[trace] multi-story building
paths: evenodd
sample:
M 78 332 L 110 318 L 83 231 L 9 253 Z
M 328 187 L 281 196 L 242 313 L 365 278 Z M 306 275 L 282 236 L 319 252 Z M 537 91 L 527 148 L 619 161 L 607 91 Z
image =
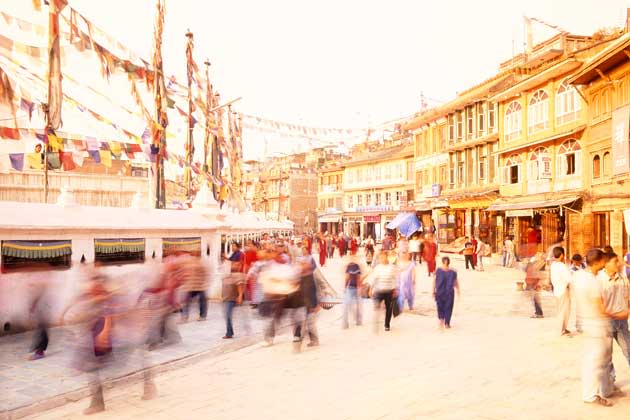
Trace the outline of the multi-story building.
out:
M 414 190 L 414 151 L 411 136 L 402 139 L 386 141 L 384 145 L 377 147 L 373 146 L 353 154 L 352 158 L 344 163 L 343 174 L 344 202 L 343 226 L 346 233 L 363 237 L 371 236 L 377 240 L 381 240 L 386 230 L 386 225 L 401 211 L 407 208 L 408 198 L 413 200 Z
M 619 253 L 625 253 L 630 245 L 629 234 L 630 214 L 627 214 L 624 224 L 624 210 L 630 209 L 630 137 L 629 133 L 630 115 L 630 34 L 626 33 L 616 41 L 593 57 L 577 72 L 568 81 L 570 86 L 575 86 L 587 100 L 587 104 L 580 98 L 581 112 L 586 123 L 583 136 L 587 141 L 581 143 L 577 158 L 581 166 L 574 169 L 581 175 L 582 183 L 588 187 L 588 194 L 585 195 L 581 213 L 567 212 L 567 224 L 579 227 L 570 235 L 571 248 L 578 250 L 585 250 L 591 247 L 602 247 L 609 244 Z M 571 161 L 560 162 L 560 168 L 563 173 L 571 170 Z M 566 147 L 558 152 L 570 153 Z
M 516 58 L 505 64 L 525 71 L 526 77 L 488 99 L 499 104 L 499 117 L 502 124 L 499 137 L 499 170 L 500 198 L 487 209 L 499 214 L 505 234 L 514 236 L 519 256 L 530 256 L 537 252 L 545 252 L 551 245 L 564 242 L 570 252 L 584 252 L 584 247 L 573 239 L 583 229 L 581 224 L 568 224 L 570 214 L 580 214 L 590 193 L 590 186 L 585 178 L 585 149 L 591 138 L 585 135 L 588 119 L 587 106 L 580 94 L 567 80 L 592 56 L 613 41 L 607 40 L 595 40 L 590 37 L 560 34 L 534 48 L 529 54 Z
M 317 211 L 319 232 L 339 233 L 343 230 L 342 218 L 343 208 L 343 198 L 344 194 L 343 185 L 343 173 L 344 169 L 341 162 L 333 162 L 329 164 L 325 165 L 319 169 L 318 176 L 318 192 L 317 196 L 318 204 Z

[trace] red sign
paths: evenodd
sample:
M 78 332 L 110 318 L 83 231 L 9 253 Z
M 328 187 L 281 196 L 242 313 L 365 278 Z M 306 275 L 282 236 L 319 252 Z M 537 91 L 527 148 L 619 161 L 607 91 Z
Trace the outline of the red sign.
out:
M 363 217 L 364 221 L 364 222 L 373 223 L 380 223 L 380 215 L 366 215 Z

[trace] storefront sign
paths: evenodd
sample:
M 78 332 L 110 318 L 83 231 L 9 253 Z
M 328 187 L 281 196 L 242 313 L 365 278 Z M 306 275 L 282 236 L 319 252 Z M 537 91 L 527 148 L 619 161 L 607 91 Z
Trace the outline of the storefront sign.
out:
M 508 217 L 533 217 L 533 210 L 531 209 L 524 209 L 520 210 L 506 210 L 505 214 L 507 218 Z
M 388 206 L 384 205 L 386 206 L 367 206 L 357 207 L 356 210 L 358 212 L 378 212 L 389 211 L 393 211 L 393 207 L 392 206 Z
M 380 223 L 380 220 L 381 216 L 379 215 L 365 215 L 364 217 L 363 215 L 364 222 L 369 223 Z
M 612 171 L 613 175 L 625 174 L 630 172 L 630 139 L 629 135 L 630 113 L 630 104 L 613 111 L 612 116 Z
M 539 173 L 540 179 L 552 179 L 551 160 L 551 156 L 547 153 L 539 153 Z

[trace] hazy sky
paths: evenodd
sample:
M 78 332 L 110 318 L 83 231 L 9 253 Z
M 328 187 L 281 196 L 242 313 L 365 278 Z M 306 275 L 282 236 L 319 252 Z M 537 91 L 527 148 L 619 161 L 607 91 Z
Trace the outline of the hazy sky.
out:
M 451 99 L 455 94 L 493 75 L 500 63 L 523 49 L 523 15 L 539 18 L 577 34 L 592 34 L 598 27 L 622 25 L 630 0 L 531 0 L 518 2 L 506 0 L 449 1 L 295 0 L 236 0 L 214 1 L 192 0 L 166 0 L 166 18 L 163 50 L 167 73 L 175 73 L 179 80 L 185 80 L 185 32 L 188 27 L 195 35 L 195 58 L 200 65 L 207 56 L 213 62 L 211 77 L 224 99 L 244 97 L 236 109 L 246 113 L 279 120 L 321 127 L 365 127 L 419 111 L 421 91 L 434 104 Z M 150 57 L 156 0 L 70 0 L 70 4 L 102 28 L 145 57 Z M 535 39 L 539 41 L 555 33 L 535 23 Z M 257 137 L 249 140 L 250 147 L 261 147 Z
M 444 1 L 264 0 L 235 0 L 223 1 L 167 0 L 164 52 L 167 70 L 183 77 L 185 66 L 184 52 L 186 28 L 194 32 L 196 60 L 200 63 L 207 57 L 211 59 L 213 77 L 224 98 L 239 96 L 244 98 L 239 108 L 244 112 L 293 122 L 302 118 L 305 124 L 334 127 L 364 127 L 369 116 L 373 124 L 418 111 L 420 94 L 442 101 L 493 74 L 499 63 L 512 55 L 513 43 L 519 52 L 523 43 L 523 14 L 536 17 L 575 33 L 590 34 L 600 26 L 622 25 L 629 2 L 620 0 L 533 0 L 517 2 L 508 0 Z M 135 50 L 148 56 L 151 48 L 155 4 L 153 0 L 72 0 L 71 4 Z M 538 40 L 554 34 L 536 23 L 534 30 Z

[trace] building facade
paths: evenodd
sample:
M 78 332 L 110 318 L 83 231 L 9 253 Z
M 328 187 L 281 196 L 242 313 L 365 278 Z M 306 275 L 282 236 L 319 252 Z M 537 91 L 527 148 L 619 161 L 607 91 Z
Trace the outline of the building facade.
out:
M 356 150 L 351 159 L 344 164 L 343 171 L 343 184 L 344 194 L 343 205 L 344 211 L 342 220 L 344 231 L 348 234 L 366 238 L 370 236 L 379 242 L 387 232 L 386 225 L 401 211 L 407 210 L 409 198 L 413 199 L 415 185 L 414 178 L 414 149 L 411 136 L 396 140 L 391 140 L 382 145 L 370 145 L 362 150 Z
M 332 234 L 336 234 L 343 231 L 342 217 L 344 192 L 343 187 L 343 173 L 344 169 L 341 163 L 333 162 L 320 168 L 318 175 L 318 192 L 317 196 L 318 204 L 317 210 L 318 220 L 318 230 L 321 232 L 327 232 Z

